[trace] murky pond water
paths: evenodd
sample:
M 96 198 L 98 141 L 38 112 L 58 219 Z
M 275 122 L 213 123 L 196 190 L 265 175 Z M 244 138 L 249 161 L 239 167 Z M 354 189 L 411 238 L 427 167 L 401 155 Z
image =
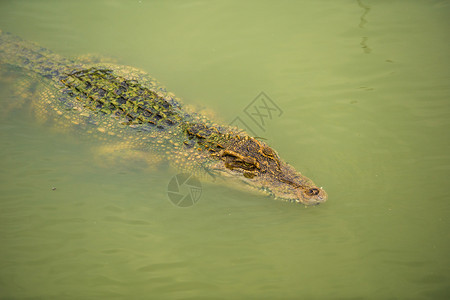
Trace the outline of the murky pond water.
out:
M 100 142 L 66 134 L 40 124 L 27 109 L 3 110 L 0 121 L 0 299 L 250 299 L 447 299 L 450 294 L 449 192 L 447 188 L 450 171 L 450 89 L 449 52 L 450 4 L 446 1 L 163 1 L 5 1 L 0 4 L 0 29 L 38 43 L 62 55 L 75 58 L 87 53 L 100 54 L 151 73 L 188 104 L 207 109 L 226 125 L 237 118 L 276 149 L 284 159 L 325 188 L 330 197 L 327 203 L 310 209 L 219 185 L 204 183 L 200 200 L 190 208 L 178 208 L 168 200 L 167 185 L 176 172 L 163 167 L 148 169 L 135 163 L 102 161 L 94 154 Z M 280 109 L 263 123 L 255 123 L 245 111 L 262 91 Z M 17 100 L 6 79 L 0 83 L 0 104 L 3 108 Z

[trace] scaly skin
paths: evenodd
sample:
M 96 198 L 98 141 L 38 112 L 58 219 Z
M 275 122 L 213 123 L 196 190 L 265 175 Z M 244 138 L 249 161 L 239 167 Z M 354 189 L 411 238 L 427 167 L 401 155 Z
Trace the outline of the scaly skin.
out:
M 263 142 L 252 137 L 246 133 L 227 126 L 219 126 L 204 116 L 193 112 L 187 112 L 175 98 L 144 72 L 130 67 L 104 64 L 84 64 L 60 56 L 37 45 L 0 31 L 0 66 L 4 69 L 19 70 L 40 83 L 39 97 L 33 97 L 33 103 L 39 117 L 44 120 L 51 119 L 61 126 L 69 127 L 77 131 L 100 135 L 102 139 L 112 142 L 123 148 L 152 153 L 160 159 L 164 159 L 180 171 L 189 172 L 201 177 L 224 178 L 269 194 L 277 198 L 309 205 L 314 205 L 326 201 L 327 195 L 323 189 L 318 187 L 309 179 L 298 172 L 280 158 L 276 151 Z

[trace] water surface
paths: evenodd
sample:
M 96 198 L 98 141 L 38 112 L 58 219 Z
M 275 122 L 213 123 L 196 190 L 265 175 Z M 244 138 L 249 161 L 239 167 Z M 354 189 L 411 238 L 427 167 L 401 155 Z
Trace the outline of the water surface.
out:
M 165 188 L 175 172 L 164 168 L 148 169 L 136 163 L 101 161 L 95 155 L 98 142 L 63 133 L 40 124 L 28 109 L 16 109 L 0 117 L 0 299 L 159 299 L 257 299 L 446 299 L 450 295 L 449 192 L 447 188 L 450 171 L 449 144 L 450 96 L 449 46 L 450 6 L 447 1 L 139 1 L 7 1 L 0 3 L 0 28 L 73 58 L 92 52 L 150 72 L 187 103 L 209 111 L 225 124 L 239 117 L 252 124 L 243 111 L 263 90 L 284 113 L 272 117 L 262 129 L 254 125 L 250 128 L 278 151 L 283 158 L 328 191 L 329 202 L 310 209 L 222 186 L 204 183 L 200 201 L 193 207 L 181 209 L 169 203 Z M 0 105 L 17 102 L 8 80 L 0 85 Z

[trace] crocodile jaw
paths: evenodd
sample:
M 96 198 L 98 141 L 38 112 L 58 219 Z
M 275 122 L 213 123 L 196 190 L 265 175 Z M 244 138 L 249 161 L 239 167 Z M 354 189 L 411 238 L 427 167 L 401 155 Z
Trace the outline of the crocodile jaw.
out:
M 225 167 L 224 163 L 218 162 L 211 169 L 219 177 L 226 181 L 230 182 L 233 187 L 256 191 L 264 195 L 268 195 L 273 197 L 277 200 L 281 200 L 311 206 L 320 204 L 327 201 L 328 195 L 321 187 L 317 187 L 310 179 L 302 175 L 292 167 L 286 164 L 284 166 L 285 171 L 290 173 L 294 172 L 296 187 L 292 185 L 279 180 L 268 174 L 266 174 L 252 178 L 245 177 L 239 169 L 231 170 Z

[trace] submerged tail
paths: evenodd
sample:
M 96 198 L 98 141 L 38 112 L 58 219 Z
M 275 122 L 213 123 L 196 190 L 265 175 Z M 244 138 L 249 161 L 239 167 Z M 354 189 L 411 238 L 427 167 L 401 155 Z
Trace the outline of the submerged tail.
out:
M 32 71 L 45 77 L 53 79 L 58 78 L 67 70 L 69 66 L 73 66 L 74 62 L 58 55 L 45 48 L 42 47 L 34 43 L 26 41 L 12 34 L 4 32 L 0 29 L 0 65 L 5 64 Z

